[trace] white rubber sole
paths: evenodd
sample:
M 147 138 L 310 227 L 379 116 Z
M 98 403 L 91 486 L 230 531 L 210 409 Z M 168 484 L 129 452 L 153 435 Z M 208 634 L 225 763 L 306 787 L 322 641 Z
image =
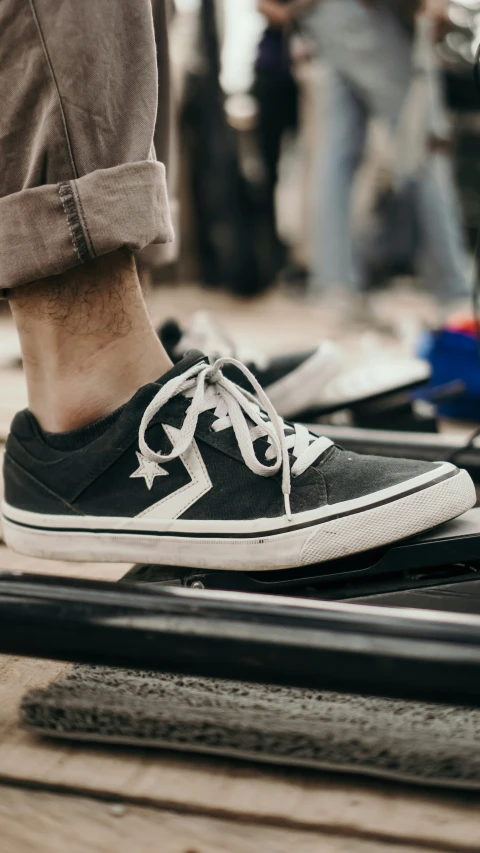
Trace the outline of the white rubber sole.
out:
M 438 477 L 432 476 L 426 483 L 422 476 L 403 484 L 403 492 L 381 499 L 381 493 L 369 495 L 369 502 L 352 508 L 352 501 L 323 508 L 319 517 L 295 528 L 302 516 L 297 516 L 291 525 L 255 535 L 228 533 L 198 533 L 201 522 L 192 522 L 192 531 L 188 534 L 188 522 L 178 521 L 178 533 L 171 535 L 175 523 L 156 523 L 156 533 L 143 527 L 140 519 L 117 519 L 117 529 L 103 530 L 101 524 L 112 520 L 103 518 L 47 516 L 18 510 L 3 504 L 3 531 L 6 544 L 14 550 L 32 557 L 76 561 L 149 563 L 207 569 L 250 571 L 272 570 L 297 567 L 332 560 L 382 546 L 422 532 L 461 515 L 475 504 L 476 496 L 474 485 L 467 472 L 446 463 L 438 467 Z

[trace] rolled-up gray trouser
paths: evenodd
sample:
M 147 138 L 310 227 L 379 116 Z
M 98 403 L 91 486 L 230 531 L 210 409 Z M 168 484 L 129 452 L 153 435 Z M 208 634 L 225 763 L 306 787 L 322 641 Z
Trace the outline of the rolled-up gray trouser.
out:
M 168 146 L 168 110 L 167 51 L 164 0 L 154 1 L 155 30 L 150 0 L 0 0 L 0 288 L 9 288 L 58 273 L 124 246 L 136 251 L 152 242 L 169 242 L 173 237 L 168 204 L 164 165 L 156 160 L 153 139 L 161 156 Z M 162 78 L 157 113 L 157 63 Z

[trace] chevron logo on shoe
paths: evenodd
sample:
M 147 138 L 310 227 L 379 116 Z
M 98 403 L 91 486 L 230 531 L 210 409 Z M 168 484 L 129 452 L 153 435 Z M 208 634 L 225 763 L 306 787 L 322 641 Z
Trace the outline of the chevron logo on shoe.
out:
M 192 441 L 190 446 L 179 458 L 185 467 L 191 479 L 187 485 L 168 495 L 136 517 L 149 518 L 175 519 L 181 517 L 184 512 L 212 489 L 213 485 L 204 461 L 196 441 Z M 172 426 L 163 424 L 163 428 L 172 442 L 176 440 L 179 430 Z

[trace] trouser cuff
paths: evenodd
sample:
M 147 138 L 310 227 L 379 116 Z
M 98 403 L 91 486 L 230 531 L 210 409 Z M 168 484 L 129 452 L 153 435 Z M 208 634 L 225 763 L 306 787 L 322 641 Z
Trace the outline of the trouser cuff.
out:
M 62 272 L 124 246 L 135 252 L 151 243 L 165 243 L 174 240 L 169 208 L 164 165 L 155 161 L 144 161 L 96 171 L 80 178 L 52 185 L 23 190 L 0 199 L 0 287 L 2 291 Z

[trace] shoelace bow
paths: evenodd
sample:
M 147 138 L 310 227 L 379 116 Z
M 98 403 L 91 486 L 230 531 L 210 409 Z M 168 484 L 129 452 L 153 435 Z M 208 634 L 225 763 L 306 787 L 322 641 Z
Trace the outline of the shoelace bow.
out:
M 193 442 L 199 415 L 212 409 L 216 418 L 212 426 L 213 431 L 218 432 L 228 428 L 233 428 L 242 457 L 248 468 L 258 476 L 271 477 L 281 469 L 286 518 L 292 519 L 290 503 L 291 479 L 301 474 L 322 455 L 333 443 L 325 437 L 314 438 L 304 426 L 296 423 L 286 435 L 286 430 L 290 429 L 278 414 L 262 388 L 250 371 L 238 360 L 226 357 L 218 359 L 213 365 L 202 362 L 194 364 L 182 374 L 169 380 L 157 393 L 145 411 L 139 429 L 139 446 L 142 454 L 150 460 L 159 463 L 166 463 L 182 455 Z M 181 393 L 191 400 L 183 424 L 170 453 L 164 454 L 152 450 L 146 442 L 145 434 L 149 424 L 162 407 L 171 399 Z M 256 395 L 242 389 L 223 375 L 221 371 L 225 365 L 232 365 L 239 369 L 248 380 Z M 273 464 L 266 465 L 257 457 L 254 446 L 256 439 L 266 436 L 270 442 L 264 458 Z M 289 453 L 291 449 L 296 460 L 290 468 Z

